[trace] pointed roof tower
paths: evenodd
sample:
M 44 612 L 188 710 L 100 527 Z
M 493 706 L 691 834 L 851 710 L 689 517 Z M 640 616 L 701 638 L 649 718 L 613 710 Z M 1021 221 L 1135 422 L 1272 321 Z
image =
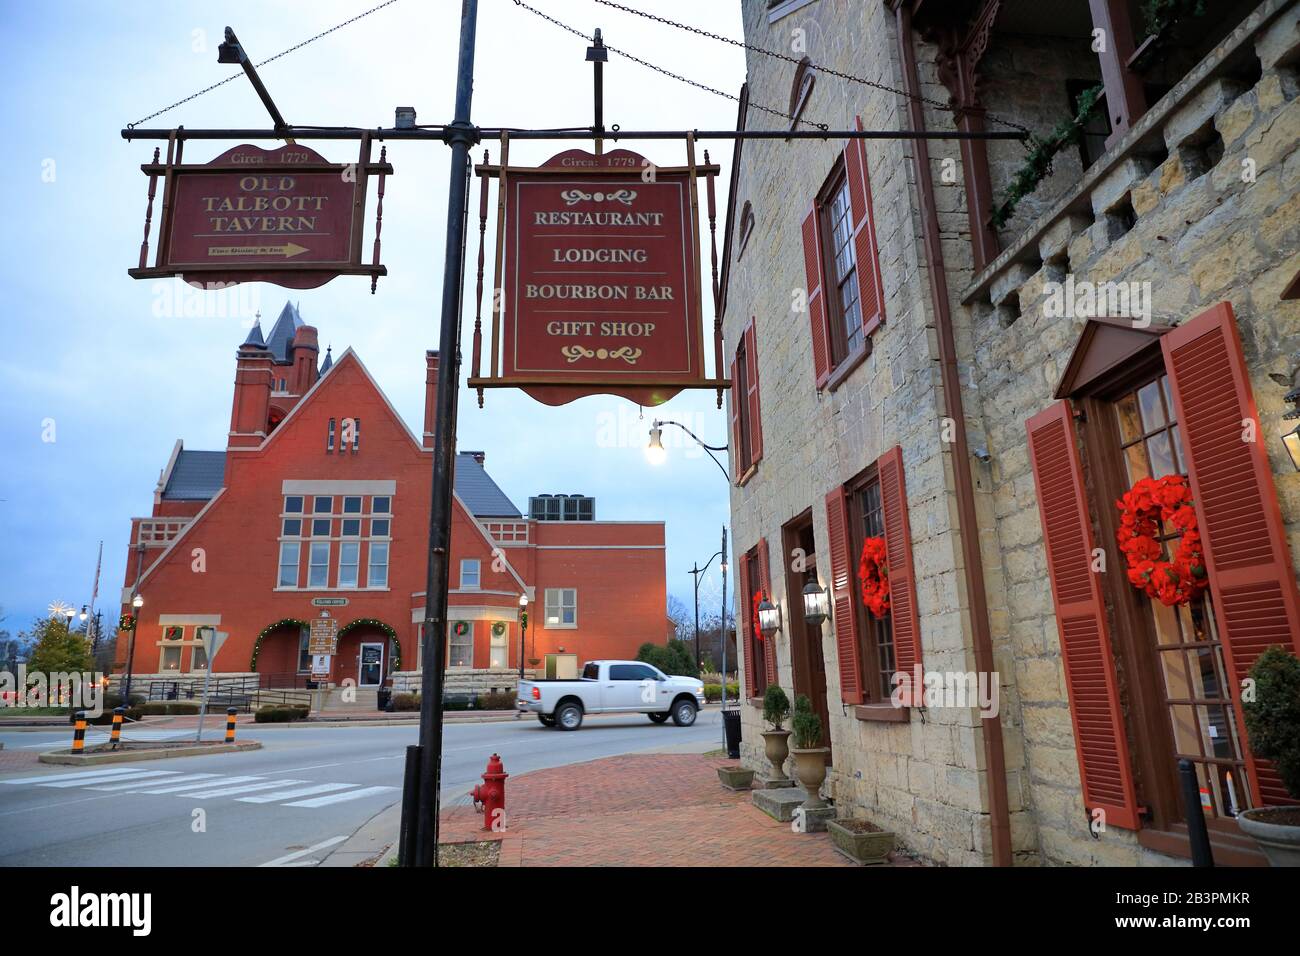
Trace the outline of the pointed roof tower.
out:
M 323 375 L 331 369 L 333 364 L 331 352 L 332 347 L 327 345 L 327 353 L 325 358 L 322 363 L 318 373 L 318 377 Z
M 304 324 L 298 308 L 294 303 L 287 301 L 266 339 L 266 346 L 272 353 L 277 364 L 292 364 L 292 346 L 296 330 Z
M 242 345 L 260 348 L 266 348 L 266 343 L 260 325 L 260 312 L 258 312 L 254 324 L 250 330 L 248 335 Z

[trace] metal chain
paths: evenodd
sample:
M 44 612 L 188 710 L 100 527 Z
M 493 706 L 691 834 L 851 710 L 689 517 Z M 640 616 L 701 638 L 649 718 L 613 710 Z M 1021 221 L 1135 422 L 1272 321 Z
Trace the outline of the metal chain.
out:
M 721 42 L 797 65 L 801 61 L 790 55 L 724 36 L 617 3 L 612 0 L 594 0 L 595 3 Z M 838 71 L 810 61 L 808 65 L 818 73 L 857 83 L 886 92 L 912 99 L 946 112 L 956 112 L 957 108 L 943 102 L 901 90 L 858 76 Z M 1030 135 L 1030 130 L 1023 125 L 986 113 L 986 119 Z
M 385 1 L 357 15 L 292 46 L 254 65 L 259 68 L 281 58 L 369 15 L 397 2 L 397 0 L 385 0 Z M 143 123 L 205 94 L 241 76 L 243 71 L 230 76 L 174 103 L 127 125 L 127 129 L 133 129 Z
M 611 45 L 605 43 L 605 48 L 647 68 L 673 79 L 734 102 L 739 102 L 739 96 L 711 87 L 658 66 Z M 516 5 L 565 30 L 590 42 L 591 38 L 588 34 L 545 13 L 520 0 L 512 0 Z M 750 102 L 748 108 L 778 116 L 788 120 L 793 118 L 789 113 Z M 799 121 L 821 130 L 829 129 L 827 124 L 804 120 Z

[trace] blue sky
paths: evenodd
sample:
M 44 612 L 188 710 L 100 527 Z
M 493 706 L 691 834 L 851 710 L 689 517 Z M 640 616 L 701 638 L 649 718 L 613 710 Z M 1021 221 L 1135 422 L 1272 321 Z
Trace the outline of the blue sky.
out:
M 422 422 L 424 349 L 436 346 L 449 151 L 438 143 L 390 143 L 382 257 L 390 272 L 373 297 L 364 278 L 342 277 L 318 289 L 299 292 L 253 283 L 226 296 L 224 315 L 212 293 L 177 293 L 180 280 L 135 281 L 125 273 L 137 260 L 148 184 L 139 170 L 156 144 L 121 140 L 121 127 L 225 77 L 233 68 L 215 63 L 223 26 L 231 25 L 257 62 L 375 5 L 376 0 L 289 2 L 5 2 L 0 3 L 1 76 L 8 157 L 0 277 L 4 306 L 0 378 L 0 629 L 23 630 L 55 599 L 79 606 L 89 601 L 98 543 L 105 542 L 99 604 L 111 619 L 124 577 L 130 516 L 149 514 L 154 486 L 177 437 L 193 450 L 225 447 L 235 355 L 255 308 L 272 320 L 289 296 L 336 354 L 353 346 L 412 428 Z M 668 592 L 692 603 L 690 567 L 714 553 L 727 513 L 727 485 L 714 465 L 670 430 L 668 462 L 653 469 L 642 453 L 651 416 L 681 419 L 711 444 L 727 443 L 727 424 L 711 393 L 684 393 L 638 421 L 638 406 L 612 397 L 589 397 L 556 410 L 508 390 L 489 392 L 483 411 L 467 389 L 460 399 L 459 448 L 486 450 L 488 470 L 519 506 L 537 492 L 578 492 L 596 496 L 598 518 L 666 520 Z M 394 107 L 413 105 L 422 124 L 448 121 L 453 101 L 459 2 L 402 0 L 263 68 L 262 76 L 289 122 L 317 125 L 391 126 Z M 584 43 L 505 0 L 481 0 L 473 119 L 482 125 L 553 127 L 590 123 L 591 87 Z M 533 0 L 533 5 L 583 30 L 603 27 L 606 42 L 719 89 L 737 92 L 745 76 L 742 51 L 580 0 Z M 606 122 L 629 128 L 726 128 L 735 124 L 735 103 L 673 81 L 612 54 L 606 73 Z M 243 77 L 144 124 L 151 127 L 267 127 L 270 121 Z M 727 36 L 741 36 L 739 4 L 659 0 L 644 7 Z M 624 142 L 660 163 L 679 163 L 686 152 L 681 144 Z M 539 162 L 571 144 L 515 143 L 511 162 Z M 730 143 L 711 143 L 712 158 L 721 161 L 718 232 L 725 203 Z M 204 162 L 235 143 L 191 142 L 185 160 Z M 720 585 L 716 562 L 701 587 L 701 603 L 714 608 Z M 351 161 L 352 145 L 313 143 L 331 161 Z M 472 294 L 466 296 L 466 343 L 472 326 Z

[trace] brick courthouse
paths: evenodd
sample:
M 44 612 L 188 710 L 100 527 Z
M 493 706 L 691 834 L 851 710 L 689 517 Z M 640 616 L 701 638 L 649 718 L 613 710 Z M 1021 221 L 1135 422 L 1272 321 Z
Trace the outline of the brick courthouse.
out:
M 195 451 L 178 441 L 156 487 L 151 516 L 133 519 L 122 610 L 129 613 L 136 584 L 143 599 L 134 654 L 135 686 L 144 691 L 151 679 L 173 680 L 204 672 L 205 662 L 196 630 L 206 624 L 229 633 L 213 674 L 260 674 L 264 686 L 300 685 L 308 669 L 306 622 L 327 611 L 341 628 L 330 680 L 376 686 L 393 674 L 417 671 L 424 606 L 437 354 L 427 353 L 423 436 L 413 435 L 354 352 L 319 360 L 316 329 L 303 323 L 294 304 L 287 304 L 265 339 L 258 324 L 238 350 L 229 439 L 225 451 Z M 656 521 L 597 521 L 593 498 L 539 495 L 525 517 L 488 475 L 481 452 L 461 452 L 456 457 L 449 610 L 448 687 L 513 687 L 520 656 L 520 595 L 530 597 L 525 668 L 554 662 L 561 674 L 593 658 L 632 657 L 643 642 L 664 643 L 666 598 L 664 524 Z M 125 629 L 118 635 L 117 670 L 125 669 L 128 641 Z
M 745 39 L 763 50 L 808 52 L 798 66 L 749 50 L 747 96 L 832 129 L 1000 129 L 995 116 L 1044 134 L 1077 114 L 1084 90 L 1103 89 L 1101 106 L 1009 217 L 995 216 L 1027 154 L 1014 141 L 748 141 L 737 147 L 725 261 L 724 333 L 733 370 L 733 531 L 740 590 L 745 763 L 763 767 L 759 698 L 769 683 L 810 696 L 829 724 L 828 792 L 841 816 L 864 817 L 896 833 L 907 850 L 944 864 L 1175 864 L 1190 855 L 1176 762 L 1192 760 L 1218 863 L 1260 864 L 1262 856 L 1234 819 L 1241 809 L 1287 801 L 1274 768 L 1250 753 L 1239 703 L 1241 680 L 1267 645 L 1300 650 L 1300 605 L 1294 568 L 1300 553 L 1300 477 L 1282 442 L 1300 348 L 1300 4 L 1215 2 L 1162 26 L 1139 57 L 1147 27 L 1120 1 L 743 0 Z M 1210 587 L 1185 606 L 1168 607 L 1131 586 L 1116 541 L 1119 497 L 1143 477 L 1185 476 L 1194 498 Z M 996 674 L 1001 686 L 997 715 L 926 701 L 893 707 L 890 678 L 919 666 L 938 675 Z M 856 573 L 865 538 L 884 538 L 893 608 L 880 619 L 865 608 Z M 766 640 L 750 627 L 750 601 L 762 589 L 782 610 L 782 628 Z M 830 588 L 831 619 L 817 628 L 804 623 L 801 591 L 811 580 Z M 1123 316 L 1087 305 L 1085 295 L 1111 282 L 1135 292 Z M 741 122 L 768 129 L 778 119 L 742 108 Z M 831 69 L 872 81 L 874 88 L 829 75 Z M 1094 52 L 1094 29 L 1110 41 Z

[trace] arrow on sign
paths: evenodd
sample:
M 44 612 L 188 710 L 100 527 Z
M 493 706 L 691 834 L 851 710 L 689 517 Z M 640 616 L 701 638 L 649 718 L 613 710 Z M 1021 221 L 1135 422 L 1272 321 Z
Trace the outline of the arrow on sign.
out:
M 292 242 L 280 245 L 234 246 L 220 247 L 214 246 L 208 248 L 208 256 L 280 256 L 287 259 L 311 251 L 307 248 Z

